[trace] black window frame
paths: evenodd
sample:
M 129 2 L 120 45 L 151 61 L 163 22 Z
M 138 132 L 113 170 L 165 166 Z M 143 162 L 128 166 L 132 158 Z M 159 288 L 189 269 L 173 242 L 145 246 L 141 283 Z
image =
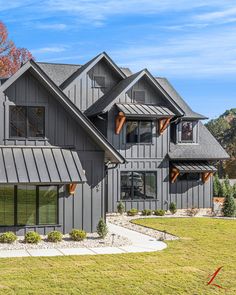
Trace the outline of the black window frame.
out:
M 18 212 L 17 208 L 18 202 L 17 197 L 18 199 L 18 194 L 17 185 L 12 185 L 14 188 L 14 224 L 10 225 L 1 225 L 0 223 L 0 227 L 19 227 L 21 226 L 26 227 L 49 226 L 53 226 L 58 225 L 59 219 L 59 185 L 53 184 L 43 184 L 41 185 L 33 185 L 35 186 L 36 196 L 36 200 L 35 204 L 36 210 L 36 220 L 35 224 L 20 224 L 17 222 L 18 216 Z M 45 224 L 39 223 L 39 187 L 51 187 L 49 186 L 53 186 L 57 188 L 57 206 L 56 219 L 56 223 L 52 224 Z
M 106 88 L 106 77 L 103 75 L 94 75 L 92 81 L 92 87 L 95 88 L 102 88 L 102 89 Z M 96 80 L 97 78 L 101 79 L 100 78 L 104 79 L 104 84 L 103 86 L 99 85 L 99 84 Z
M 181 142 L 184 143 L 193 143 L 194 141 L 194 121 L 182 121 L 181 124 Z M 186 123 L 190 123 L 192 126 L 192 135 L 191 139 L 183 139 L 183 124 Z
M 147 170 L 143 171 L 139 171 L 135 170 L 136 171 L 121 171 L 120 174 L 120 200 L 125 202 L 126 201 L 130 201 L 130 200 L 134 201 L 153 200 L 157 200 L 158 193 L 157 190 L 158 185 L 157 184 L 157 171 L 152 171 L 154 170 L 149 171 Z M 144 175 L 144 198 L 134 198 L 134 193 L 133 178 L 134 180 L 133 175 L 135 173 L 143 173 Z M 132 175 L 132 179 L 131 194 L 131 198 L 127 199 L 123 199 L 121 195 L 122 191 L 121 181 L 122 175 L 122 173 L 131 173 Z M 155 197 L 153 198 L 147 198 L 146 195 L 146 174 L 148 173 L 153 173 L 155 176 Z
M 177 180 L 178 178 L 178 181 L 194 181 L 199 182 L 201 179 L 201 173 L 199 172 L 190 172 L 188 173 L 182 173 L 178 176 Z M 198 176 L 193 177 L 191 176 L 196 175 Z
M 9 108 L 9 138 L 15 138 L 20 139 L 24 138 L 35 139 L 45 138 L 46 132 L 46 110 L 45 106 L 39 105 L 10 105 Z M 25 109 L 26 118 L 25 125 L 26 125 L 25 136 L 16 136 L 11 134 L 11 119 L 12 115 L 11 111 L 13 108 L 17 108 L 18 107 Z M 28 114 L 30 109 L 32 109 L 33 108 L 42 108 L 43 110 L 43 134 L 40 136 L 35 136 L 37 137 L 31 136 L 29 136 L 29 129 L 30 131 L 29 124 L 29 118 Z
M 145 104 L 146 94 L 145 90 L 133 90 L 133 102 L 136 103 Z M 141 100 L 138 98 L 137 97 L 139 92 L 139 94 L 142 93 L 144 94 Z
M 126 132 L 125 133 L 125 143 L 128 144 L 152 144 L 153 142 L 153 125 L 154 127 L 153 121 L 149 120 L 126 120 L 125 127 Z M 146 142 L 144 141 L 140 141 L 140 126 L 142 122 L 147 122 L 151 124 L 151 136 L 150 141 Z M 127 141 L 127 127 L 129 122 L 137 122 L 138 124 L 138 130 L 137 141 Z

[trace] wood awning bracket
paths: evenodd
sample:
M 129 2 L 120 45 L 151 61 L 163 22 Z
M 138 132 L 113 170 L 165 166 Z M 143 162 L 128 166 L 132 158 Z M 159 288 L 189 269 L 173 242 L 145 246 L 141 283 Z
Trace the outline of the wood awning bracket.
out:
M 121 133 L 120 132 L 126 120 L 125 114 L 123 112 L 119 112 L 115 120 L 115 132 L 117 135 Z
M 205 183 L 208 181 L 213 174 L 213 172 L 203 172 L 202 175 L 202 182 Z
M 170 123 L 171 118 L 161 118 L 163 119 L 159 119 L 159 133 L 162 134 L 163 134 L 165 130 L 168 126 Z
M 176 168 L 172 168 L 171 171 L 171 183 L 173 183 L 177 180 L 177 176 L 178 177 L 180 173 L 178 169 Z
M 70 195 L 74 195 L 75 193 L 75 192 L 77 185 L 76 183 L 73 183 L 68 185 L 68 190 Z

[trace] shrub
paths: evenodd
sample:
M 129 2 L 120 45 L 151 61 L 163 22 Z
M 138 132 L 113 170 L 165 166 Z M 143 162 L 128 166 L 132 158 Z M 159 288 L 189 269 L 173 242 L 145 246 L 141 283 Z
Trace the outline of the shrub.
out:
M 138 210 L 134 208 L 133 208 L 129 210 L 128 209 L 127 214 L 129 216 L 134 216 L 138 214 Z
M 218 174 L 216 174 L 213 179 L 213 195 L 217 197 L 218 196 L 220 196 L 221 183 L 220 182 Z
M 3 243 L 8 243 L 10 244 L 16 241 L 17 239 L 17 237 L 13 232 L 9 231 L 10 232 L 6 232 L 0 235 L 0 242 Z
M 108 228 L 103 218 L 101 218 L 98 223 L 97 228 L 97 232 L 99 236 L 100 237 L 104 239 L 108 233 Z
M 70 236 L 72 240 L 77 241 L 81 241 L 85 239 L 87 235 L 87 233 L 85 231 L 77 229 L 73 229 L 70 233 Z
M 236 208 L 235 201 L 233 197 L 233 194 L 229 194 L 231 195 L 227 195 L 225 198 L 222 210 L 224 216 L 229 217 L 234 217 L 235 215 Z
M 145 216 L 150 216 L 152 214 L 152 210 L 148 209 L 144 209 L 143 211 L 142 209 L 142 215 Z
M 125 208 L 124 204 L 120 201 L 117 206 L 117 209 L 118 213 L 123 214 L 125 210 Z
M 36 244 L 40 242 L 41 240 L 41 236 L 36 232 L 30 231 L 26 233 L 25 236 L 25 242 L 27 243 L 31 243 Z
M 175 203 L 171 202 L 169 206 L 169 209 L 172 214 L 175 214 L 177 212 L 176 205 Z
M 236 198 L 236 182 L 233 187 L 233 197 Z
M 47 235 L 48 241 L 53 242 L 58 242 L 62 241 L 62 237 L 63 237 L 62 233 L 58 231 L 50 231 L 52 232 L 48 233 L 48 237 Z
M 159 209 L 160 210 L 155 210 L 154 213 L 154 215 L 159 216 L 164 216 L 165 214 L 165 210 Z

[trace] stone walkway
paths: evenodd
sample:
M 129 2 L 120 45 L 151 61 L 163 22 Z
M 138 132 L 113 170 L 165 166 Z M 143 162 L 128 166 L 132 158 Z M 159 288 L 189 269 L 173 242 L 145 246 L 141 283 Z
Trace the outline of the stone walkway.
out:
M 83 248 L 65 248 L 43 249 L 15 250 L 0 250 L 0 258 L 23 257 L 37 257 L 56 256 L 79 255 L 86 255 L 109 254 L 120 254 L 129 253 L 146 252 L 150 252 L 159 251 L 164 249 L 168 246 L 164 242 L 155 240 L 156 239 L 146 235 L 123 227 L 108 223 L 108 227 L 110 232 L 128 238 L 132 244 L 127 246 L 115 247 L 105 247 Z

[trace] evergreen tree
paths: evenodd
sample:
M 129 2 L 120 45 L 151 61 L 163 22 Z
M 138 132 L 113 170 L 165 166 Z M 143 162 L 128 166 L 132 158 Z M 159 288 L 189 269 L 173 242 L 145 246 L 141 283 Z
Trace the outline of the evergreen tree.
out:
M 213 182 L 213 192 L 214 196 L 220 196 L 221 183 L 220 183 L 218 174 L 217 173 L 214 177 Z
M 228 175 L 226 175 L 226 177 L 224 181 L 225 185 L 226 193 L 226 195 L 231 195 L 232 193 L 232 187 L 231 187 Z
M 229 217 L 233 217 L 235 216 L 235 212 L 236 208 L 235 201 L 232 194 L 230 194 L 226 196 L 224 202 L 222 211 L 224 216 Z

